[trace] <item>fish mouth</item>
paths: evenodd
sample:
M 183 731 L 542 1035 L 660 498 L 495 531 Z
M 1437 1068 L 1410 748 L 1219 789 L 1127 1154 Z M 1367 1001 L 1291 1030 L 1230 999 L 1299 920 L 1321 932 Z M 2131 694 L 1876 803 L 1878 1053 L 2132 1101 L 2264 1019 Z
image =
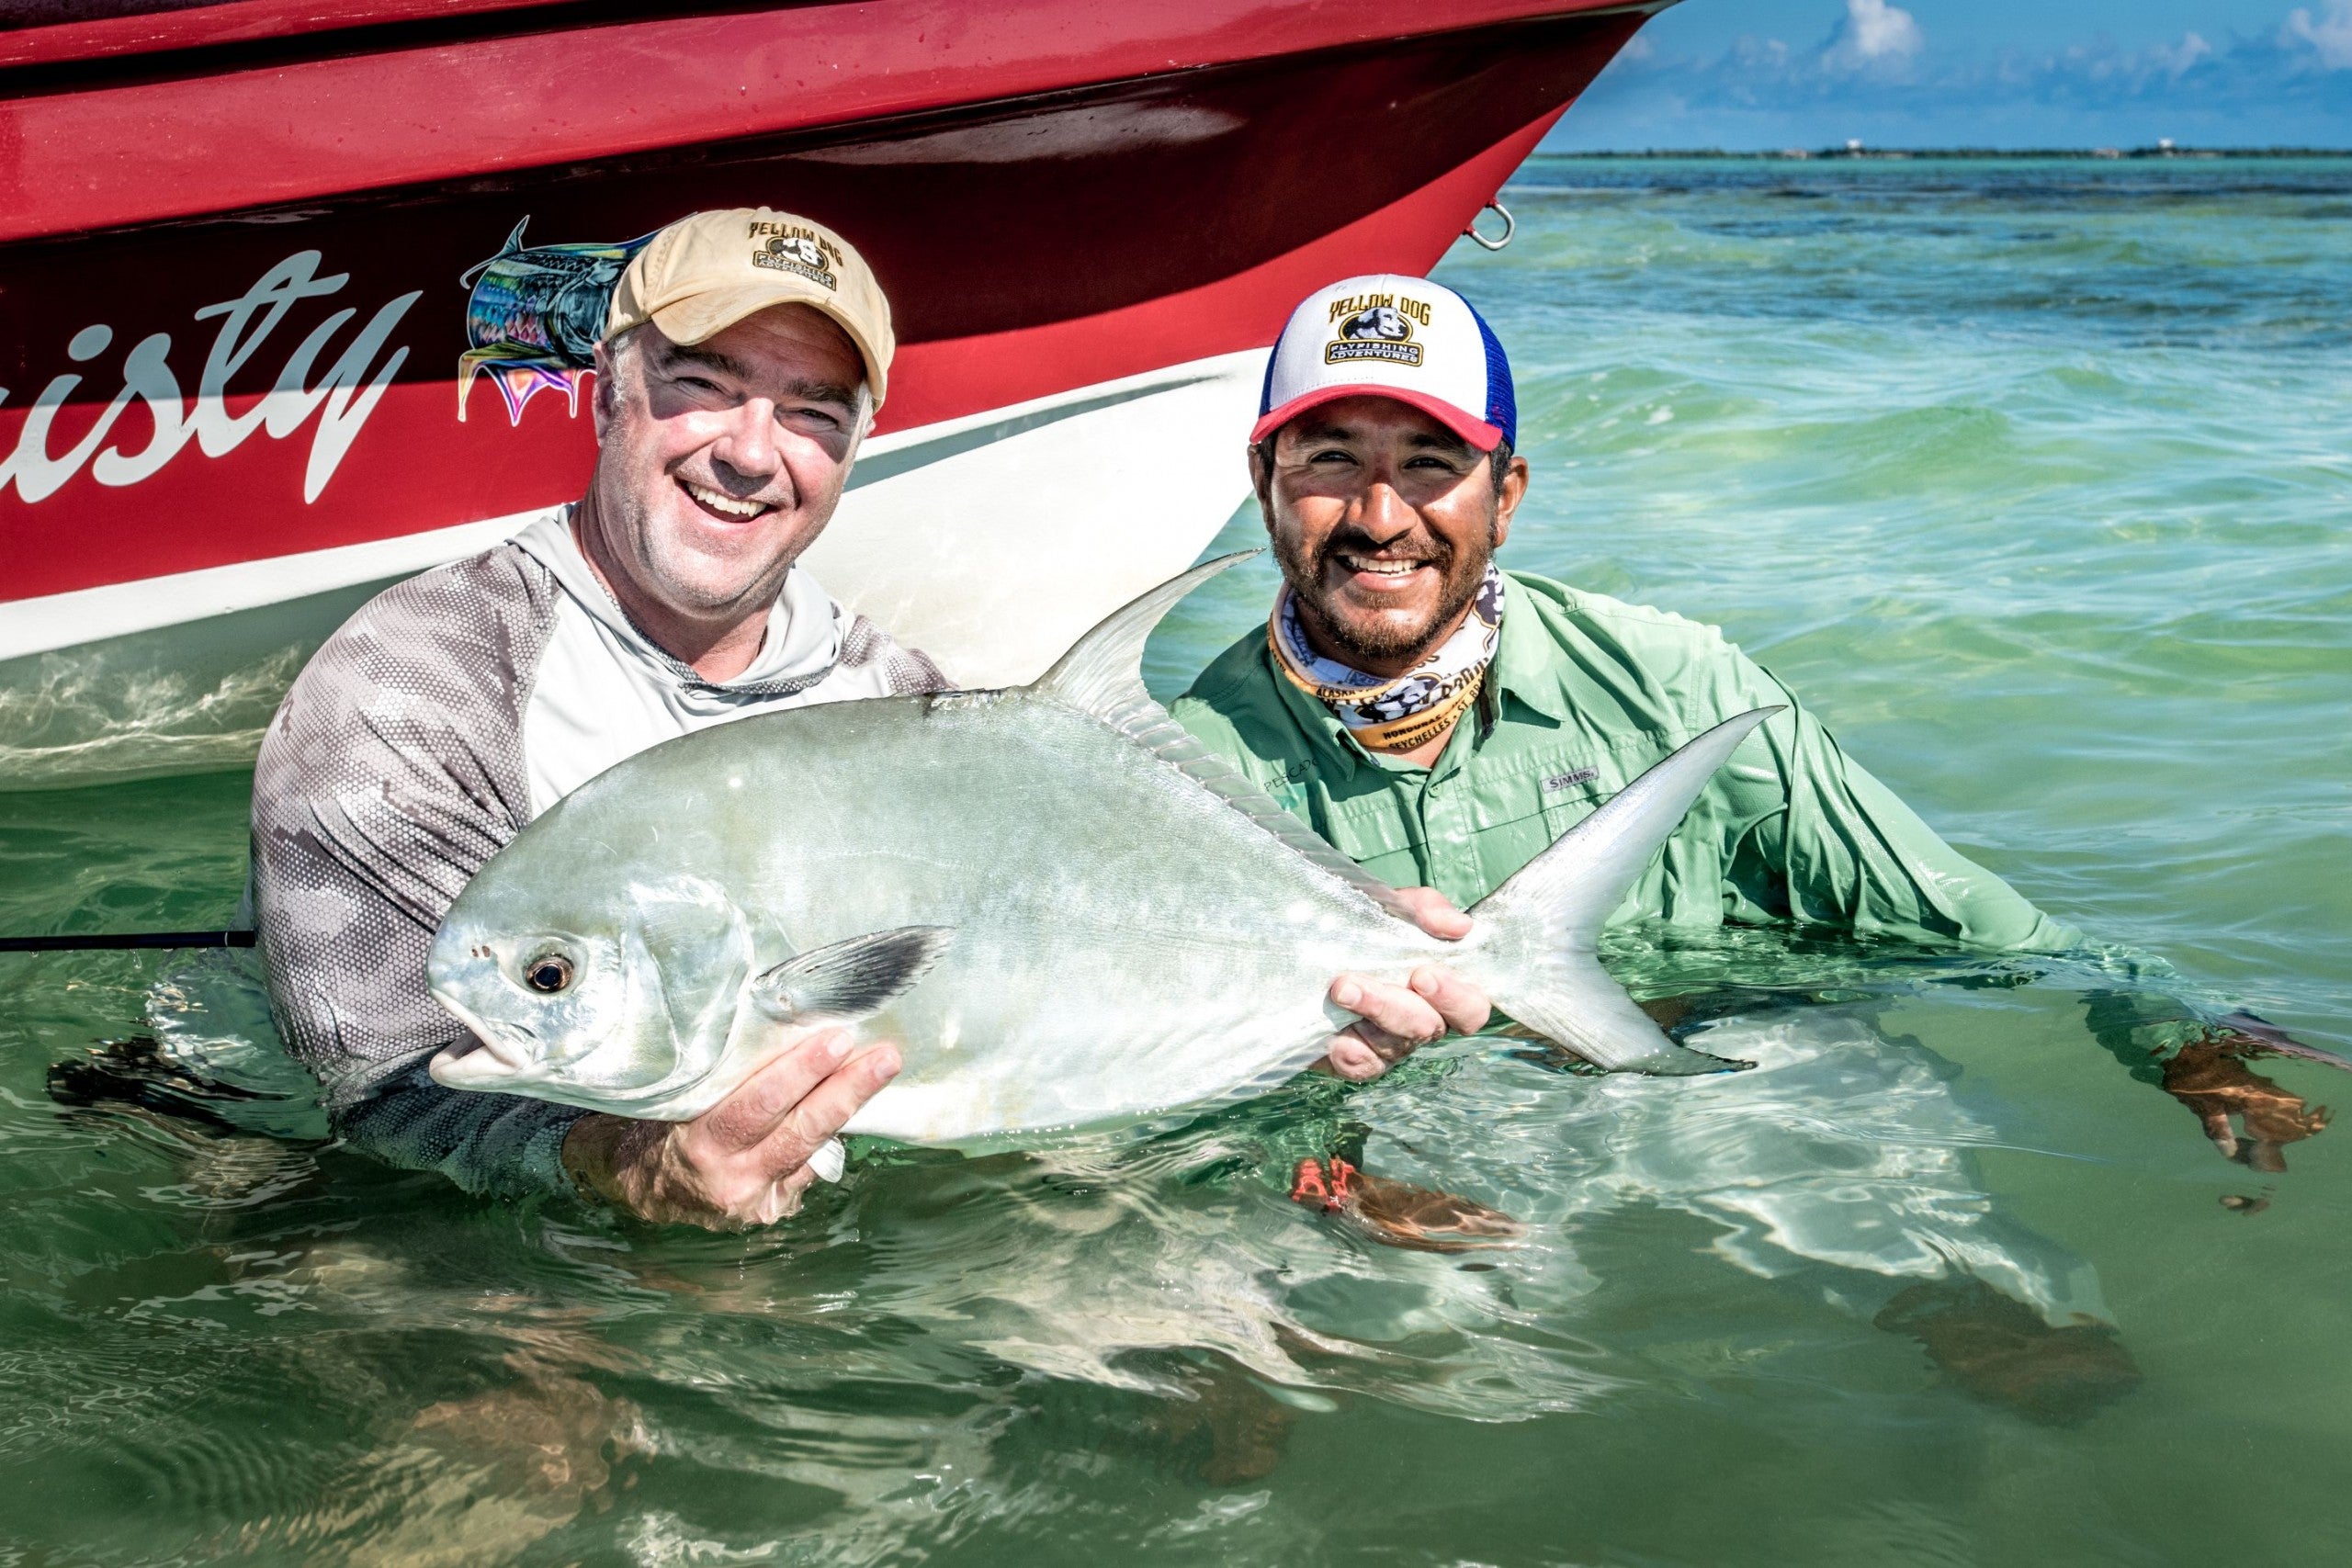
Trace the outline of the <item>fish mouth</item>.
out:
M 435 991 L 435 998 L 469 1030 L 468 1035 L 452 1043 L 430 1058 L 427 1070 L 435 1082 L 450 1088 L 465 1088 L 518 1077 L 529 1066 L 532 1054 L 526 1041 L 536 1042 L 526 1028 L 489 1023 L 443 992 Z
M 455 1062 L 481 1052 L 486 1054 L 510 1071 L 519 1071 L 525 1064 L 512 1046 L 502 1042 L 477 1034 L 469 1034 L 465 1038 L 450 1044 L 440 1055 Z

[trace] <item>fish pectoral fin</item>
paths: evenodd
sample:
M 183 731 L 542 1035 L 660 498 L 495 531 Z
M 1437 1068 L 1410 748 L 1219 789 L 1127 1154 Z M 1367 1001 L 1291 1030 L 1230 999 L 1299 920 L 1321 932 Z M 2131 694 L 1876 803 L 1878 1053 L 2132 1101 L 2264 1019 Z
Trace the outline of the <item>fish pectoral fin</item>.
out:
M 775 1020 L 798 1024 L 847 1021 L 872 1014 L 911 987 L 940 957 L 955 935 L 955 927 L 910 926 L 864 934 L 803 953 L 763 972 L 752 982 L 752 997 L 761 1010 Z

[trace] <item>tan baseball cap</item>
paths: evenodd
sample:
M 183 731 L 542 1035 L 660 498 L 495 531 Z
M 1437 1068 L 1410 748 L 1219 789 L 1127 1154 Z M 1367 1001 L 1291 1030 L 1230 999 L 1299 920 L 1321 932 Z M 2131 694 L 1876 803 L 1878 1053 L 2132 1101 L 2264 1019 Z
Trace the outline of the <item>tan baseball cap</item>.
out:
M 661 229 L 628 265 L 613 294 L 604 335 L 606 340 L 650 321 L 676 344 L 698 344 L 763 309 L 784 304 L 809 305 L 840 324 L 861 353 L 876 407 L 883 403 L 895 343 L 888 304 L 876 278 L 854 248 L 830 228 L 789 213 L 757 208 L 696 213 Z

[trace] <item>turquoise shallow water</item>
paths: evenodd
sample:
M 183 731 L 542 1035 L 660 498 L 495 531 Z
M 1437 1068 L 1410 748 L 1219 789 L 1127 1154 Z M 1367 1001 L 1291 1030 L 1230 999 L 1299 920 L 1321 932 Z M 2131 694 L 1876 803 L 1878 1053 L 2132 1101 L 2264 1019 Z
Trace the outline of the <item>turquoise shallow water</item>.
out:
M 753 1239 L 650 1233 L 560 1205 L 485 1203 L 323 1146 L 299 1094 L 235 1107 L 236 1132 L 51 1100 L 44 1074 L 100 1040 L 152 1032 L 266 1096 L 300 1085 L 209 1039 L 235 1032 L 243 992 L 218 966 L 104 955 L 0 960 L 0 1551 L 12 1562 L 1090 1562 L 1908 1564 L 2335 1561 L 2352 1545 L 2340 1461 L 2352 1430 L 2352 1359 L 2341 1344 L 2352 1159 L 2338 1130 L 2288 1146 L 2283 1175 L 2224 1162 L 2186 1111 L 2092 1037 L 2090 972 L 1752 933 L 1698 944 L 1630 939 L 1614 961 L 1647 994 L 1707 996 L 1709 1047 L 1764 1064 L 1738 1078 L 1667 1084 L 1569 1076 L 1487 1043 L 1454 1044 L 1366 1089 L 1309 1085 L 1145 1143 L 969 1161 L 873 1149 L 799 1221 Z M 1498 256 L 1458 248 L 1442 274 L 1485 307 L 1514 353 L 1535 487 L 1508 560 L 1720 625 L 1806 696 L 1855 753 L 1967 850 L 2095 935 L 2170 959 L 2183 990 L 2246 1006 L 2322 1044 L 2350 1048 L 2352 503 L 2352 163 L 1689 164 L 1537 158 L 1508 190 L 1521 236 Z M 13 930 L 209 924 L 229 917 L 243 874 L 246 779 L 234 774 L 0 798 L 0 922 Z M 2049 1426 L 1968 1394 L 1873 1314 L 1900 1286 L 1951 1257 L 2047 1314 L 2112 1321 L 2143 1381 L 2079 1424 Z M 1528 1223 L 1519 1249 L 1463 1258 L 1380 1247 L 1286 1201 L 1291 1163 L 1342 1141 L 1380 1174 L 1467 1193 Z M 1263 567 L 1225 577 L 1179 612 L 1152 649 L 1163 692 L 1262 613 Z M 2294 1062 L 2258 1065 L 2285 1089 L 2325 1102 L 2352 1080 Z

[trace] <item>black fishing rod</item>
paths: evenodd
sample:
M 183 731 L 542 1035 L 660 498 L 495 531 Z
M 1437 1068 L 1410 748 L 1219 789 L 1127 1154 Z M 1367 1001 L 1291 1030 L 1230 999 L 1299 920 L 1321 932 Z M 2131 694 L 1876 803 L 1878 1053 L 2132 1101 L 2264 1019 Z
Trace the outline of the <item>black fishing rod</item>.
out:
M 29 953 L 204 948 L 250 948 L 256 944 L 256 932 L 252 930 L 218 930 L 207 931 L 99 934 L 74 933 L 40 936 L 0 937 L 0 953 Z

